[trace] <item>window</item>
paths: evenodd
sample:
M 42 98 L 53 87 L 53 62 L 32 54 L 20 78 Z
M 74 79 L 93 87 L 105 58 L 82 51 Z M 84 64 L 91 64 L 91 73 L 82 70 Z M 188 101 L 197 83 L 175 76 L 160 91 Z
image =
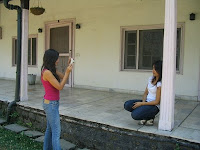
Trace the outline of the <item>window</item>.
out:
M 152 65 L 154 61 L 158 60 L 162 60 L 163 56 L 163 49 L 164 31 L 164 27 L 160 25 L 156 25 L 154 26 L 147 26 L 127 27 L 123 27 L 121 28 L 122 42 L 121 70 L 152 70 Z M 178 73 L 182 72 L 182 49 L 183 29 L 183 24 L 178 24 L 177 31 L 177 42 L 176 63 L 176 69 Z
M 37 48 L 37 35 L 30 35 L 28 41 L 28 65 L 31 66 L 36 66 L 37 62 L 36 54 Z M 17 62 L 17 38 L 15 37 L 11 40 L 13 40 L 13 53 L 12 57 L 13 57 L 12 65 L 15 66 Z

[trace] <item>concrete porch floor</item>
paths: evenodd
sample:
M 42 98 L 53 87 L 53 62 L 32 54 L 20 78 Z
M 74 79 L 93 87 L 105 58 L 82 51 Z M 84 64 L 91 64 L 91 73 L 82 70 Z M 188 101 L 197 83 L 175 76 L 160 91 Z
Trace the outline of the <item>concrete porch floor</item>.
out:
M 123 105 L 126 100 L 133 99 L 141 99 L 141 96 L 137 95 L 123 93 L 109 92 L 100 91 L 85 89 L 73 88 L 69 88 L 65 87 L 61 92 L 60 107 L 60 114 L 66 116 L 77 118 L 84 120 L 95 122 L 108 125 L 119 128 L 148 133 L 181 139 L 192 142 L 199 143 L 200 145 L 200 116 L 199 118 L 200 110 L 200 102 L 195 101 L 177 100 L 175 102 L 175 127 L 171 132 L 158 130 L 158 125 L 159 115 L 155 118 L 155 122 L 154 126 L 146 126 L 138 125 L 138 121 L 133 120 L 130 113 L 124 110 Z M 42 100 L 44 93 L 43 86 L 38 84 L 29 86 L 28 92 L 29 100 L 20 102 L 19 101 L 19 105 L 26 106 L 42 110 Z M 14 100 L 15 90 L 15 81 L 7 80 L 0 79 L 0 100 L 10 102 Z

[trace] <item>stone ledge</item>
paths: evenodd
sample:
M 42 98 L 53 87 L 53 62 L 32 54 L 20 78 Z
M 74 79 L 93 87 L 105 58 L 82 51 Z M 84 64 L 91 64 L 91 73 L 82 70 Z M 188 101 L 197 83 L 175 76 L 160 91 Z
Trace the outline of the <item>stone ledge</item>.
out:
M 76 144 L 79 147 L 87 147 L 93 149 L 106 149 L 110 150 L 121 149 L 132 149 L 134 144 L 136 149 L 143 149 L 147 148 L 152 149 L 174 149 L 178 143 L 180 149 L 185 149 L 189 150 L 200 149 L 200 145 L 197 143 L 189 142 L 189 141 L 171 137 L 160 135 L 150 133 L 146 133 L 139 131 L 135 131 L 127 129 L 120 128 L 104 124 L 85 120 L 77 118 L 61 115 L 61 127 L 62 131 L 61 134 L 61 138 Z M 31 109 L 30 111 L 33 112 L 36 117 L 35 121 L 30 120 L 33 126 L 38 128 L 38 131 L 44 131 L 46 126 L 44 111 L 35 109 Z M 25 107 L 20 107 L 16 106 L 18 107 L 17 111 L 19 114 L 20 119 L 23 123 L 26 118 L 22 118 L 24 114 L 29 112 L 24 110 Z M 43 136 L 36 139 L 36 140 L 40 139 L 43 141 L 44 137 Z

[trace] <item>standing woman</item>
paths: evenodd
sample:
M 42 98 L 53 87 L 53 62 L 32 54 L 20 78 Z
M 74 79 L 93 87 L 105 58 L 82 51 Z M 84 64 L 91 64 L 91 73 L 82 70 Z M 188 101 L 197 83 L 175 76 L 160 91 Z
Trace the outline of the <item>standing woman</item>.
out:
M 47 122 L 47 126 L 45 134 L 43 149 L 46 150 L 51 150 L 53 147 L 53 150 L 61 150 L 60 143 L 60 135 L 61 129 L 60 125 L 59 106 L 60 92 L 58 91 L 62 90 L 68 79 L 71 71 L 73 67 L 70 65 L 68 66 L 64 75 L 56 70 L 56 66 L 58 65 L 59 59 L 59 54 L 56 50 L 51 49 L 47 50 L 46 49 L 43 59 L 43 64 L 41 70 L 41 79 L 45 92 L 43 104 L 43 107 L 46 114 Z M 63 80 L 60 82 L 61 78 Z
M 153 76 L 150 77 L 148 81 L 148 83 L 144 93 L 143 98 L 142 100 L 129 100 L 125 102 L 124 107 L 126 110 L 131 112 L 131 114 L 132 118 L 136 120 L 140 120 L 139 124 L 141 125 L 145 125 L 150 126 L 154 124 L 154 120 L 155 116 L 159 111 L 159 106 L 161 94 L 161 89 L 162 71 L 162 61 L 158 60 L 160 61 L 156 61 L 153 65 L 153 71 L 152 69 Z

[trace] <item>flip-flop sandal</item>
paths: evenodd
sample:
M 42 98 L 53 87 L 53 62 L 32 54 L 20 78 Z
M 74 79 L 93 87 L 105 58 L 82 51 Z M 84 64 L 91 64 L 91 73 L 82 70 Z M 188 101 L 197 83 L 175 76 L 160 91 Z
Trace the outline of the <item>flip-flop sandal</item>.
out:
M 147 126 L 153 126 L 154 124 L 154 119 L 149 119 L 151 120 L 147 120 L 145 124 Z
M 141 120 L 137 123 L 140 125 L 145 125 L 147 120 Z

